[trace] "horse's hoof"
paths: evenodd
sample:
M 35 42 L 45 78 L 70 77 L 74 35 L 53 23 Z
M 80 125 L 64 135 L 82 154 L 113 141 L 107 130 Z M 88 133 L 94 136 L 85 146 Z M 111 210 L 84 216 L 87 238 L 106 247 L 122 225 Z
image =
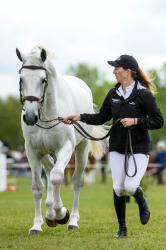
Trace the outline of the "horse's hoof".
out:
M 76 226 L 72 225 L 68 225 L 68 229 L 69 231 L 72 230 L 77 230 L 79 228 Z
M 38 235 L 42 233 L 42 231 L 33 229 L 34 230 L 30 230 L 29 233 L 29 235 Z
M 59 220 L 56 220 L 58 224 L 66 224 L 68 222 L 70 215 L 69 211 L 67 209 L 66 214 L 66 215 L 63 219 Z
M 46 222 L 46 224 L 50 227 L 56 227 L 58 224 L 56 219 L 52 220 L 50 220 L 47 218 L 45 218 Z

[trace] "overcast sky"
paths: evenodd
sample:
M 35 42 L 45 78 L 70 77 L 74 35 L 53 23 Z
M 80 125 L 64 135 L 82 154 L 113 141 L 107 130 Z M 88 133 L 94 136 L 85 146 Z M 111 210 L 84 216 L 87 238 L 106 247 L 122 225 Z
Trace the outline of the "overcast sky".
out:
M 16 56 L 15 49 L 17 46 L 22 52 L 27 53 L 36 45 L 43 45 L 49 49 L 54 51 L 57 57 L 55 64 L 58 71 L 65 74 L 70 65 L 76 65 L 80 62 L 84 62 L 97 67 L 101 73 L 105 73 L 108 79 L 113 79 L 112 69 L 105 61 L 115 59 L 122 54 L 131 54 L 137 59 L 141 67 L 147 70 L 153 67 L 159 69 L 166 60 L 166 0 L 60 0 L 13 0 L 1 0 L 0 17 L 0 34 L 1 38 L 0 55 L 0 97 L 5 97 L 10 94 L 18 95 L 18 70 L 21 65 Z

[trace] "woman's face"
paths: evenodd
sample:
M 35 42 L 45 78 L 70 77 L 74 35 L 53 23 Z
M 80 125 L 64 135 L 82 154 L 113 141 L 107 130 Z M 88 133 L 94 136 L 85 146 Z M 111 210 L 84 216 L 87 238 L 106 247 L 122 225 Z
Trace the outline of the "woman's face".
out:
M 115 76 L 118 82 L 121 83 L 122 83 L 128 79 L 129 75 L 129 71 L 127 68 L 127 70 L 121 67 L 115 67 L 113 71 L 113 74 L 115 74 Z

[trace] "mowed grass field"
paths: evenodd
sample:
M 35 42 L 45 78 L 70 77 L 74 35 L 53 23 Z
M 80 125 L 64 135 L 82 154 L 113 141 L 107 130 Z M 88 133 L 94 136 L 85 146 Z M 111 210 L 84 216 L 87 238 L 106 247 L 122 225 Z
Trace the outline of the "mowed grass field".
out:
M 7 250 L 7 249 L 28 250 L 38 249 L 39 250 L 76 250 L 74 249 L 83 250 L 117 250 L 115 249 L 122 250 L 122 249 L 129 250 L 154 250 L 162 250 L 166 249 L 166 185 L 158 186 L 155 183 L 149 184 L 146 192 L 148 196 L 151 209 L 151 218 L 149 224 L 145 226 L 142 226 L 139 221 L 137 206 L 133 198 L 129 204 L 127 204 L 127 214 L 128 236 L 127 238 L 118 240 L 113 237 L 117 229 L 117 222 L 115 212 L 113 207 L 112 190 L 111 178 L 109 176 L 106 184 L 100 183 L 100 178 L 98 175 L 96 184 L 92 186 L 83 188 L 80 197 L 80 228 L 76 231 L 67 231 L 66 225 L 59 225 L 55 228 L 49 228 L 44 222 L 43 229 L 43 233 L 39 235 L 28 236 L 28 231 L 32 224 L 34 212 L 33 197 L 31 191 L 31 178 L 16 177 L 17 188 L 17 192 L 8 192 L 0 193 L 0 249 Z M 73 194 L 71 186 L 62 186 L 61 192 L 64 204 L 71 212 Z M 45 200 L 46 194 L 44 194 L 42 209 L 44 218 L 45 212 Z

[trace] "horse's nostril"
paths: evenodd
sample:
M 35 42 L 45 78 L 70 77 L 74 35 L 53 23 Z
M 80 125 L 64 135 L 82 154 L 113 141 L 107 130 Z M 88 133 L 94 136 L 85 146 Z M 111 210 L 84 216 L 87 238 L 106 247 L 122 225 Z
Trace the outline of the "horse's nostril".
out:
M 24 113 L 23 118 L 23 120 L 26 124 L 26 117 Z
M 35 122 L 36 124 L 38 120 L 38 116 L 36 115 L 35 115 Z

